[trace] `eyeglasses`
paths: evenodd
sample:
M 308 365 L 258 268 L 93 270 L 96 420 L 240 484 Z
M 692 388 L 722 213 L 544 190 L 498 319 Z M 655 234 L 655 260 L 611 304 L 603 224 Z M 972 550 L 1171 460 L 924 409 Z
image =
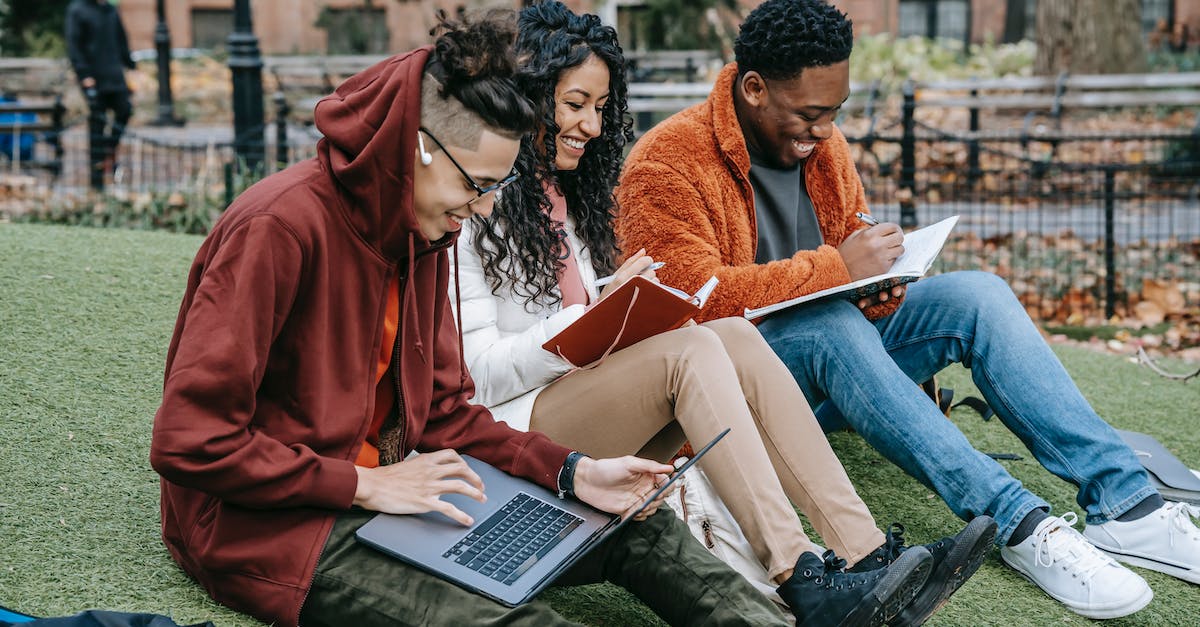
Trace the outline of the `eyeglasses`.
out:
M 427 136 L 441 149 L 470 185 L 477 192 L 477 198 L 481 198 L 486 195 L 493 192 L 498 192 L 510 185 L 519 178 L 519 173 L 514 170 L 507 176 L 495 183 L 485 186 L 479 185 L 476 181 L 453 157 L 443 144 L 429 131 L 423 127 L 419 127 L 419 132 L 423 132 Z

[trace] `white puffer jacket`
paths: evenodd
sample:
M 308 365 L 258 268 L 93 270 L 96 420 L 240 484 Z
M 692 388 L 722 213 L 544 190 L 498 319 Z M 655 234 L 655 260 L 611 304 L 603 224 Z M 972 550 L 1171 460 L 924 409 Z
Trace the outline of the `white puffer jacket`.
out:
M 493 295 L 484 274 L 481 260 L 471 243 L 474 231 L 472 222 L 467 221 L 458 240 L 458 278 L 460 282 L 464 352 L 467 365 L 476 387 L 473 403 L 487 406 L 496 418 L 517 429 L 528 430 L 535 400 L 541 389 L 572 369 L 564 359 L 542 348 L 542 344 L 580 317 L 585 309 L 582 304 L 563 308 L 560 303 L 550 307 L 535 303 L 528 306 L 514 294 L 511 283 L 502 285 L 498 295 Z M 577 262 L 581 278 L 592 302 L 598 298 L 590 255 L 576 235 L 573 221 L 568 217 L 566 225 L 568 241 Z M 454 303 L 455 273 L 451 272 L 450 301 Z

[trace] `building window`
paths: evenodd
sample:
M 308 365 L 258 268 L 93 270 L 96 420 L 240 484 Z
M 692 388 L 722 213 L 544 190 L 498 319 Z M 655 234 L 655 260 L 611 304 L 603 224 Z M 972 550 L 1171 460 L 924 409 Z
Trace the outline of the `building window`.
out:
M 387 25 L 386 12 L 383 8 L 367 7 L 340 9 L 325 7 L 314 25 L 325 30 L 327 34 L 327 54 L 386 54 L 389 50 L 389 33 Z
M 932 38 L 945 38 L 969 42 L 970 32 L 970 0 L 900 0 L 899 9 L 898 34 L 902 37 L 911 36 L 920 36 Z
M 1024 0 L 1025 5 L 1024 10 L 1025 25 L 1024 30 L 1024 38 L 1030 40 L 1036 40 L 1036 23 L 1037 7 L 1036 0 Z
M 1169 30 L 1173 26 L 1174 18 L 1174 0 L 1141 0 L 1141 13 L 1143 34 L 1153 33 L 1160 25 Z
M 1034 40 L 1036 33 L 1036 14 L 1037 0 L 1008 0 L 1008 11 L 1010 11 L 1006 25 L 1005 42 L 1017 41 L 1013 34 L 1020 32 L 1025 39 Z M 1174 0 L 1140 0 L 1142 27 L 1143 33 L 1148 35 L 1158 30 L 1169 31 L 1174 24 Z M 1018 18 L 1016 13 L 1024 14 Z
M 232 9 L 192 9 L 192 47 L 207 50 L 224 50 L 229 36 L 233 30 L 234 15 Z

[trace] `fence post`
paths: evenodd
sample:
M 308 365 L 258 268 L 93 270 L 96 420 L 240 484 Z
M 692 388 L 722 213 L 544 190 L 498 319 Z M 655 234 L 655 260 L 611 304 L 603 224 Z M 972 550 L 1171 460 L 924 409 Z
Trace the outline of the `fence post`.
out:
M 276 91 L 274 97 L 276 112 L 276 160 L 277 168 L 281 170 L 287 167 L 289 159 L 289 150 L 287 132 L 287 118 L 290 113 L 290 109 L 285 96 L 282 91 Z
M 56 179 L 61 175 L 64 167 L 64 150 L 62 140 L 62 136 L 65 130 L 65 122 L 66 108 L 62 100 L 62 93 L 55 93 L 54 108 L 52 115 L 52 124 L 54 129 L 50 134 L 49 139 L 54 151 L 55 158 L 55 162 L 51 169 L 53 174 Z
M 1115 211 L 1115 166 L 1106 166 L 1104 170 L 1105 181 L 1104 186 L 1105 236 L 1104 245 L 1105 269 L 1105 315 L 1109 320 L 1114 316 L 1116 295 L 1115 284 L 1115 244 L 1114 233 Z
M 234 170 L 235 164 L 232 160 L 224 164 L 224 169 L 225 189 L 224 193 L 225 199 L 225 207 L 227 210 L 234 200 Z
M 639 136 L 649 130 L 653 125 L 653 112 L 649 111 L 640 111 L 635 114 L 635 121 L 634 130 L 636 135 Z
M 916 171 L 915 158 L 915 83 L 910 79 L 905 81 L 902 88 L 903 94 L 902 124 L 903 132 L 901 140 L 901 165 L 899 185 L 900 192 L 908 189 L 907 193 L 900 194 L 900 224 L 902 228 L 912 228 L 917 226 L 917 219 L 914 202 L 916 190 L 915 175 Z M 910 198 L 908 202 L 902 201 L 905 197 Z
M 971 133 L 971 138 L 968 147 L 968 184 L 973 188 L 981 175 L 980 164 L 980 143 L 977 135 L 980 129 L 979 120 L 978 89 L 971 89 L 970 94 L 973 103 L 969 110 L 969 129 Z
M 234 148 L 236 156 L 253 176 L 258 176 L 264 160 L 264 113 L 262 75 L 263 64 L 257 38 L 253 31 L 250 0 L 234 0 L 234 29 L 227 39 L 229 54 L 228 63 L 232 77 L 232 98 L 234 129 Z

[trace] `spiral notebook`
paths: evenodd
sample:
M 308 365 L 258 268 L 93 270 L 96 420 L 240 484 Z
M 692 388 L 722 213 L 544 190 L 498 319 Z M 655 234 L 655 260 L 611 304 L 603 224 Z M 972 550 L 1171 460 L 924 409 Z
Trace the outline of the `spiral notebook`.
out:
M 958 219 L 956 215 L 929 226 L 906 234 L 903 243 L 905 251 L 893 264 L 887 273 L 862 279 L 759 308 L 747 308 L 743 315 L 748 319 L 755 319 L 793 306 L 828 298 L 837 298 L 856 301 L 893 287 L 918 280 L 928 272 L 941 250 Z

